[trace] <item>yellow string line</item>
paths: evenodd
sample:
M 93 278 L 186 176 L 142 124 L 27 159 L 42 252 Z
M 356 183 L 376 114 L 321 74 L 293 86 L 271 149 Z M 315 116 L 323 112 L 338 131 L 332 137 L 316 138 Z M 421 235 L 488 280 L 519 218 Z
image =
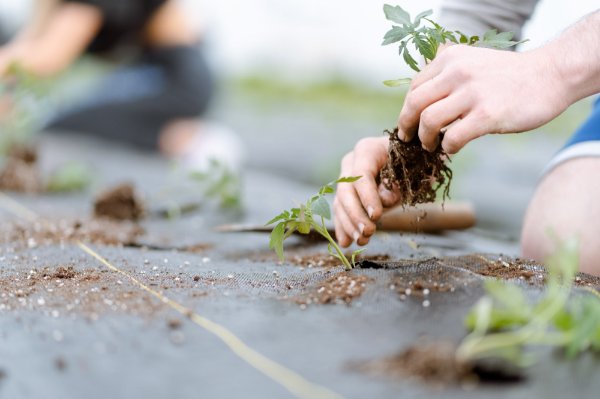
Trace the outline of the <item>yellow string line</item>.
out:
M 157 298 L 178 312 L 187 317 L 196 324 L 214 335 L 224 343 L 235 354 L 251 366 L 282 386 L 298 398 L 342 399 L 340 395 L 324 387 L 312 383 L 293 371 L 268 358 L 250 347 L 226 328 L 194 312 L 190 309 L 152 289 L 128 273 L 114 266 L 105 259 L 82 242 L 78 242 L 78 246 L 85 252 L 99 261 L 113 271 L 119 273 L 132 281 L 139 287 Z
M 580 288 L 582 288 L 590 293 L 594 295 L 600 299 L 600 292 L 599 292 L 595 289 L 591 287 L 587 286 L 583 287 Z
M 0 191 L 0 200 L 3 204 L 5 209 L 22 218 L 28 221 L 33 222 L 38 218 L 37 214 L 13 199 L 9 196 L 4 193 L 5 192 Z

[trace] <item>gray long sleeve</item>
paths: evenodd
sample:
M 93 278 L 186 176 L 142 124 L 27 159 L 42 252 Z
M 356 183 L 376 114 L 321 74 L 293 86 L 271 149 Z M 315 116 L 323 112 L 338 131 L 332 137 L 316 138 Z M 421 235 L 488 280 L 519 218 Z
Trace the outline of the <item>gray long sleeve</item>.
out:
M 447 28 L 453 30 L 459 30 L 468 35 L 480 35 L 493 28 L 499 31 L 509 31 L 515 33 L 516 40 L 520 40 L 523 26 L 533 13 L 538 0 L 443 0 L 441 10 L 440 23 Z

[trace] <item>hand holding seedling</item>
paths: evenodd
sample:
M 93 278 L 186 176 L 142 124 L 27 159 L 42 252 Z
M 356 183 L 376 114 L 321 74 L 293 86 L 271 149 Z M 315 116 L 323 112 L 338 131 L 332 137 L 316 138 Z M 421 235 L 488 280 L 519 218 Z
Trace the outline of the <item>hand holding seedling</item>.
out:
M 399 138 L 408 142 L 417 134 L 425 149 L 432 152 L 440 143 L 447 154 L 455 154 L 470 141 L 486 134 L 523 132 L 539 127 L 559 115 L 572 103 L 600 90 L 600 48 L 596 39 L 600 28 L 600 12 L 595 13 L 566 32 L 558 39 L 539 49 L 523 53 L 497 51 L 516 45 L 510 33 L 487 32 L 483 37 L 467 37 L 459 32 L 450 32 L 427 18 L 428 13 L 421 13 L 412 23 L 408 14 L 399 7 L 385 6 L 386 17 L 397 24 L 385 35 L 384 45 L 400 41 L 400 52 L 409 66 L 418 71 L 416 62 L 406 48 L 409 37 L 426 61 L 425 67 L 413 79 L 398 120 Z M 429 22 L 433 27 L 419 27 L 423 21 Z M 586 55 L 589 49 L 596 49 L 591 56 Z

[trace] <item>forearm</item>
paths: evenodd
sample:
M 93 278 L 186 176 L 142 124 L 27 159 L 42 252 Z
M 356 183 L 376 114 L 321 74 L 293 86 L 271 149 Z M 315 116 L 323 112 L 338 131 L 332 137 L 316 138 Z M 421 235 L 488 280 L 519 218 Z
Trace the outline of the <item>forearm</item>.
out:
M 560 82 L 563 86 L 569 103 L 573 103 L 581 99 L 600 92 L 600 10 L 589 15 L 579 22 L 568 29 L 559 37 L 536 51 L 548 60 L 549 66 L 553 67 Z

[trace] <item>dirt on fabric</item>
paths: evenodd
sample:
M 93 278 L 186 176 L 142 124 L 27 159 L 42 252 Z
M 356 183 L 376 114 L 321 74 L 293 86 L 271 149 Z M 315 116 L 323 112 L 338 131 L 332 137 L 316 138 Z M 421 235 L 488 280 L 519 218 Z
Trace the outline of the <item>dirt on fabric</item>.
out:
M 307 253 L 304 251 L 299 251 L 287 250 L 284 263 L 296 266 L 311 268 L 316 267 L 334 267 L 341 266 L 341 261 L 334 256 L 328 253 Z M 276 255 L 272 250 L 266 253 L 262 252 L 257 254 L 253 254 L 248 257 L 251 260 L 259 262 L 279 262 Z M 389 260 L 390 256 L 386 254 L 367 255 L 359 254 L 356 257 L 356 262 L 364 261 L 379 262 L 384 262 Z M 351 253 L 344 254 L 350 259 Z
M 80 241 L 96 244 L 129 246 L 136 243 L 139 236 L 144 235 L 144 229 L 133 222 L 118 222 L 107 219 L 77 220 L 41 220 L 34 222 L 27 222 L 21 221 L 5 222 L 0 225 L 0 244 L 10 245 L 14 249 L 34 248 L 39 246 L 58 245 Z
M 42 179 L 38 164 L 38 156 L 36 151 L 33 147 L 29 147 L 24 145 L 13 145 L 9 150 L 3 167 L 0 171 L 0 189 L 3 190 L 27 193 L 31 194 L 41 192 L 44 188 Z
M 94 202 L 94 216 L 119 220 L 137 220 L 143 217 L 144 213 L 144 207 L 142 201 L 135 191 L 133 185 L 128 183 L 124 183 L 109 189 L 99 194 Z
M 312 304 L 344 304 L 348 305 L 361 296 L 364 292 L 368 283 L 371 279 L 362 275 L 356 275 L 350 272 L 342 272 L 331 277 L 324 281 L 319 283 L 312 289 L 294 298 L 295 303 L 305 306 Z
M 54 317 L 69 315 L 77 315 L 93 321 L 105 314 L 112 313 L 130 314 L 147 318 L 157 317 L 168 312 L 168 307 L 130 282 L 126 277 L 107 269 L 79 269 L 73 264 L 55 267 L 33 267 L 27 271 L 19 272 L 0 270 L 0 313 L 12 311 L 19 313 L 23 311 L 40 311 Z M 185 293 L 194 287 L 193 299 L 208 295 L 206 291 L 202 291 L 192 279 L 186 278 L 183 274 L 170 272 L 151 267 L 152 271 L 136 277 L 157 291 L 180 290 Z M 169 328 L 176 329 L 177 322 L 168 321 Z M 29 259 L 34 265 L 40 261 L 33 262 Z
M 402 274 L 396 275 L 391 279 L 390 286 L 393 289 L 400 295 L 401 299 L 405 299 L 408 297 L 424 298 L 429 296 L 432 292 L 454 292 L 456 289 L 455 285 L 448 281 L 447 276 L 441 277 L 436 275 L 444 272 L 438 269 L 431 272 L 429 278 L 417 278 Z
M 401 141 L 397 136 L 398 128 L 393 131 L 385 130 L 389 137 L 388 162 L 380 172 L 379 179 L 390 190 L 398 190 L 402 193 L 400 205 L 405 206 L 413 206 L 417 204 L 435 202 L 438 190 L 443 189 L 442 196 L 444 200 L 449 197 L 450 184 L 452 177 L 452 172 L 447 164 L 449 160 L 439 145 L 434 152 L 429 152 L 423 149 L 420 141 L 417 135 L 408 143 Z
M 390 377 L 396 379 L 415 379 L 436 386 L 446 386 L 478 382 L 473 365 L 461 362 L 456 358 L 456 346 L 448 342 L 419 342 L 392 356 L 367 362 L 359 365 L 355 365 L 351 368 L 370 374 Z

